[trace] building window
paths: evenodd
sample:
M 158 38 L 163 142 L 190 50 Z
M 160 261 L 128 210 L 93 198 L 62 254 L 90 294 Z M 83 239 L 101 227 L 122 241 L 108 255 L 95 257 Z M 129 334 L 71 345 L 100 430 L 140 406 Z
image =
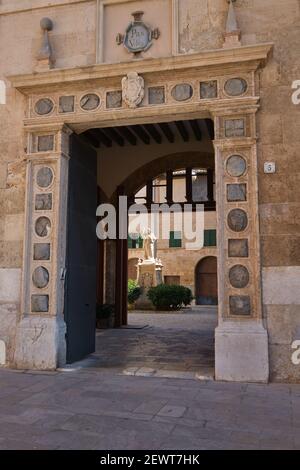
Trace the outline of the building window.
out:
M 142 188 L 134 195 L 133 200 L 138 204 L 145 204 L 150 205 L 154 202 L 160 204 L 166 203 L 170 204 L 175 203 L 183 204 L 187 202 L 194 205 L 198 202 L 202 202 L 207 208 L 213 209 L 215 206 L 215 171 L 211 168 L 200 168 L 196 169 L 190 168 L 169 170 L 165 173 L 160 175 L 153 179 L 149 179 L 146 186 Z
M 169 247 L 172 248 L 181 248 L 182 246 L 182 236 L 181 232 L 170 231 Z
M 128 238 L 128 248 L 131 249 L 142 249 L 143 247 L 143 239 L 140 235 L 136 234 L 130 234 Z
M 204 233 L 204 246 L 207 247 L 217 246 L 217 237 L 216 230 L 205 230 Z

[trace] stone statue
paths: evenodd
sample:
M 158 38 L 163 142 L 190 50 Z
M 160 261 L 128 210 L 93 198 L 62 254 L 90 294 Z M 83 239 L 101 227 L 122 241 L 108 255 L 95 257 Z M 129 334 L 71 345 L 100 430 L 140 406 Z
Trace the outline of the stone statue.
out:
M 145 260 L 148 260 L 155 261 L 155 247 L 157 239 L 156 238 L 154 234 L 152 233 L 150 228 L 148 228 L 144 234 L 143 236 L 144 242 L 144 254 Z

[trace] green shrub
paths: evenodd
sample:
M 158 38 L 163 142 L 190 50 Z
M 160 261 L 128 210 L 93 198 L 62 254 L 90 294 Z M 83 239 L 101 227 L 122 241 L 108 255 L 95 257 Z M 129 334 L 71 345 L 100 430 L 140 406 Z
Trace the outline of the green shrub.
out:
M 101 305 L 97 305 L 96 312 L 96 316 L 97 320 L 106 319 L 108 319 L 112 317 L 114 313 L 115 307 L 114 305 L 108 304 L 105 304 Z
M 186 287 L 177 285 L 168 285 L 162 284 L 155 287 L 150 288 L 148 292 L 148 297 L 153 304 L 157 309 L 166 310 L 178 310 L 183 306 L 187 306 L 192 302 L 193 298 L 192 293 L 190 289 Z
M 129 280 L 128 283 L 128 301 L 129 305 L 133 305 L 139 298 L 141 295 L 142 291 L 140 287 L 138 286 L 137 282 L 133 280 Z

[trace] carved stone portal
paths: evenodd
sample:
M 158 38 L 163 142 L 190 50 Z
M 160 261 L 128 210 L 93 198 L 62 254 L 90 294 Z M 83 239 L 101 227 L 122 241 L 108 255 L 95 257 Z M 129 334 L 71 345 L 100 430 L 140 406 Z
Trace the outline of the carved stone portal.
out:
M 133 109 L 139 106 L 143 100 L 145 94 L 144 85 L 144 79 L 140 76 L 139 76 L 137 72 L 131 72 L 126 75 L 122 80 L 122 95 L 123 101 L 127 104 L 129 108 Z

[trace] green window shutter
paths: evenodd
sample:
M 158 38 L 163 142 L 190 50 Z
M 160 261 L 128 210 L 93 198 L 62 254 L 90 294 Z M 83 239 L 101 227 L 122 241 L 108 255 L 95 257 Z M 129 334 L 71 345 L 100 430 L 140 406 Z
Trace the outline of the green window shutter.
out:
M 172 248 L 181 248 L 182 246 L 182 237 L 181 232 L 176 232 L 172 231 L 170 232 L 169 247 Z
M 211 230 L 211 246 L 217 246 L 217 231 L 215 230 Z
M 205 230 L 204 233 L 204 246 L 207 247 L 215 246 L 217 245 L 216 234 L 216 230 Z
M 132 234 L 128 236 L 128 248 L 131 250 L 135 250 L 139 245 L 139 239 L 137 239 L 135 238 L 137 234 L 136 233 L 132 233 Z

